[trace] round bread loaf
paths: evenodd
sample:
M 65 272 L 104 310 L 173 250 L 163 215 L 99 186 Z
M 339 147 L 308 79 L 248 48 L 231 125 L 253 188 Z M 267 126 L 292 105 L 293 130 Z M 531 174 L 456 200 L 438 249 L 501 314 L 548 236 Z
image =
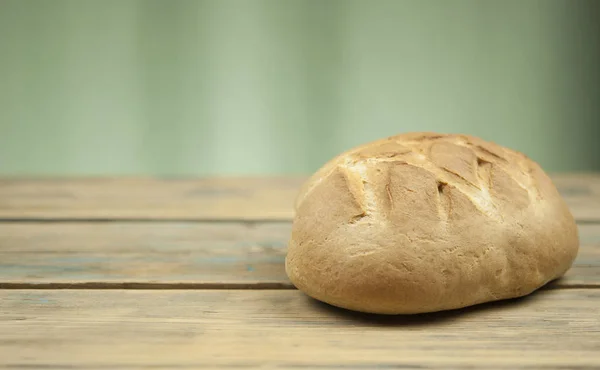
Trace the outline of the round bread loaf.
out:
M 426 133 L 412 133 L 390 137 L 349 150 L 328 162 L 304 184 L 296 200 L 296 211 L 286 262 L 286 272 L 294 285 L 311 297 L 338 307 L 365 312 L 385 314 L 412 314 L 460 308 L 481 303 L 524 296 L 564 274 L 571 266 L 579 248 L 578 231 L 573 217 L 551 180 L 535 162 L 518 152 L 472 136 Z

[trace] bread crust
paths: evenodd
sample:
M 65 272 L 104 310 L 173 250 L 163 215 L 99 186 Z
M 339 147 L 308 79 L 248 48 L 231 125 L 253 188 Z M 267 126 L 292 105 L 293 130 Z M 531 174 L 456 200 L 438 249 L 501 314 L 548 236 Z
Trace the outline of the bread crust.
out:
M 295 203 L 296 211 L 286 261 L 286 271 L 293 284 L 311 297 L 336 306 L 357 311 L 385 314 L 412 314 L 460 308 L 481 303 L 524 296 L 562 275 L 571 267 L 579 248 L 578 230 L 572 215 L 552 182 L 539 165 L 521 153 L 469 135 L 426 133 L 409 133 L 395 136 L 362 145 L 341 154 L 324 165 L 302 186 Z

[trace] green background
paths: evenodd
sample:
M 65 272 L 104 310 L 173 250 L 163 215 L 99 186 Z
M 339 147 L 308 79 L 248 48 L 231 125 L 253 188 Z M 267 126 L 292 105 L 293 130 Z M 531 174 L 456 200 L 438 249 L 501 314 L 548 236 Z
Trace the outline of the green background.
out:
M 525 152 L 550 172 L 600 170 L 600 50 L 599 1 L 252 1 L 150 1 L 98 0 L 48 1 L 0 0 L 0 175 L 235 175 L 304 174 L 315 170 L 333 155 L 360 143 L 407 131 L 467 132 Z

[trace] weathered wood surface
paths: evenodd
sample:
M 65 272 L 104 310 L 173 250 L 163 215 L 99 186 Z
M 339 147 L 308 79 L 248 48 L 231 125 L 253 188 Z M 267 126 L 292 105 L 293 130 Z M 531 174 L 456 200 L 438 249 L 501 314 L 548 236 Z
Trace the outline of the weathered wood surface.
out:
M 575 218 L 579 221 L 600 222 L 600 173 L 590 173 L 588 174 L 557 174 L 552 176 L 553 181 L 569 206 Z
M 89 219 L 228 220 L 290 220 L 294 215 L 293 202 L 300 187 L 305 178 L 271 177 L 273 178 L 173 179 L 127 178 L 110 179 L 102 178 L 80 179 L 0 179 L 0 219 Z M 600 174 L 557 174 L 552 177 L 578 221 L 600 221 Z
M 592 175 L 557 175 L 553 178 L 578 221 L 582 245 L 577 260 L 566 277 L 522 299 L 486 304 L 463 310 L 406 317 L 384 317 L 351 313 L 314 301 L 292 287 L 284 271 L 285 249 L 290 235 L 293 200 L 303 179 L 146 179 L 14 180 L 0 179 L 0 369 L 82 369 L 183 368 L 237 369 L 241 368 L 314 369 L 436 368 L 519 369 L 600 369 L 600 174 Z
M 245 223 L 172 222 L 166 223 L 139 222 L 93 223 L 85 222 L 63 223 L 29 223 L 0 223 L 0 288 L 18 288 L 30 285 L 49 288 L 65 287 L 112 288 L 126 287 L 143 288 L 292 288 L 284 269 L 284 260 L 292 224 L 271 222 Z M 549 287 L 600 286 L 600 224 L 578 225 L 582 244 L 576 263 L 564 278 L 552 283 Z
M 222 291 L 48 290 L 0 290 L 0 369 L 57 369 L 61 368 L 100 369 L 147 368 L 220 369 L 259 368 L 295 369 L 420 369 L 424 368 L 531 369 L 598 369 L 600 361 L 600 289 L 569 289 L 540 291 L 526 298 L 436 314 L 402 317 L 381 317 L 351 313 L 319 303 L 294 290 Z
M 231 223 L 183 222 L 65 223 L 0 223 L 0 287 L 36 283 L 56 287 L 61 284 L 91 287 L 123 286 L 139 288 L 141 282 L 148 288 L 181 286 L 208 287 L 291 287 L 284 270 L 284 260 L 291 228 L 291 223 Z
M 290 220 L 293 216 L 293 201 L 303 179 L 287 178 L 230 178 L 182 179 L 120 178 L 111 179 L 103 178 L 59 180 L 42 179 L 36 180 L 22 180 L 0 179 L 0 219 L 103 219 L 210 220 Z

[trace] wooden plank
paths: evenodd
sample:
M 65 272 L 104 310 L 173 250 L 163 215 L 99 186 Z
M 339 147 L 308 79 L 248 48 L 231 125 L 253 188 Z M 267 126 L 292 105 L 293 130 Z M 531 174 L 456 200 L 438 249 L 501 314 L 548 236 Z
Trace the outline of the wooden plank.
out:
M 183 222 L 179 223 L 125 222 L 93 223 L 87 222 L 61 223 L 0 223 L 0 288 L 24 288 L 30 286 L 52 288 L 185 288 L 293 288 L 284 271 L 284 260 L 291 229 L 291 223 L 227 223 Z M 590 286 L 600 286 L 600 224 L 579 225 L 582 246 L 574 266 L 564 278 L 552 283 L 551 288 Z
M 582 174 L 553 174 L 552 179 L 569 206 L 574 216 L 578 221 L 591 222 L 600 222 L 600 173 L 584 173 Z
M 0 291 L 0 369 L 49 369 L 200 368 L 223 369 L 256 368 L 301 369 L 405 369 L 470 367 L 480 369 L 600 369 L 600 289 L 542 290 L 526 298 L 478 306 L 468 309 L 416 316 L 383 317 L 353 313 L 331 307 L 308 298 L 300 292 L 291 290 L 231 291 L 50 290 L 35 291 L 9 290 Z
M 294 216 L 293 202 L 300 187 L 305 178 L 271 177 L 267 178 L 211 178 L 189 179 L 113 178 L 73 179 L 0 179 L 0 219 L 123 219 L 146 220 L 152 219 L 167 220 L 289 220 Z M 577 219 L 581 221 L 600 221 L 600 174 L 554 174 L 553 178 Z
M 133 287 L 139 287 L 140 283 L 152 288 L 168 286 L 239 287 L 271 287 L 292 288 L 284 270 L 284 260 L 291 229 L 291 223 L 219 223 L 199 222 L 155 223 L 149 222 L 101 223 L 0 223 L 0 287 L 7 287 L 6 283 L 19 284 L 44 284 L 55 288 L 59 284 L 92 287 L 107 287 L 111 285 Z
M 0 179 L 0 219 L 120 219 L 201 220 L 290 220 L 293 216 L 293 201 L 303 179 L 291 178 L 216 178 L 182 179 L 118 178 L 95 178 L 93 179 L 40 179 L 34 180 Z

